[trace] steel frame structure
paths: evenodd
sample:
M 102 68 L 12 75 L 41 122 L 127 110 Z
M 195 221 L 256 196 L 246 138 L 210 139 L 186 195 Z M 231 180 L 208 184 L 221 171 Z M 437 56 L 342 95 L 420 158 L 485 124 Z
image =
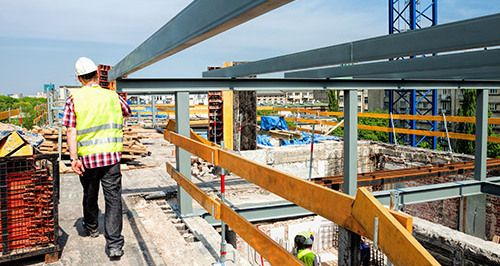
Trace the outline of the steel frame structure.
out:
M 439 86 L 450 87 L 480 87 L 477 91 L 475 181 L 471 181 L 481 187 L 477 196 L 484 196 L 483 192 L 495 191 L 498 185 L 486 178 L 488 102 L 488 88 L 500 88 L 500 76 L 492 71 L 490 75 L 482 75 L 480 80 L 467 80 L 456 74 L 460 69 L 454 68 L 441 78 L 448 80 L 436 80 L 436 76 L 430 74 L 421 76 L 418 80 L 392 79 L 362 79 L 356 78 L 349 80 L 324 78 L 308 79 L 247 79 L 237 78 L 259 74 L 303 69 L 348 63 L 358 63 L 403 57 L 459 51 L 500 45 L 500 14 L 494 15 L 407 32 L 337 45 L 248 63 L 203 73 L 203 77 L 225 77 L 220 79 L 119 79 L 116 87 L 132 95 L 150 95 L 175 93 L 176 97 L 176 133 L 189 138 L 189 93 L 199 93 L 218 88 L 238 90 L 258 90 L 275 89 L 280 86 L 282 90 L 306 88 L 342 89 L 347 97 L 345 103 L 346 129 L 344 133 L 344 165 L 348 166 L 344 172 L 344 181 L 348 193 L 355 191 L 357 184 L 357 115 L 356 88 L 370 87 L 375 88 L 387 87 L 402 88 Z M 229 1 L 218 0 L 210 1 L 211 6 L 207 6 L 207 1 L 196 0 L 116 65 L 110 73 L 109 81 L 123 77 L 222 32 L 289 2 L 289 0 Z M 176 170 L 186 177 L 190 176 L 190 153 L 178 148 Z M 180 202 L 180 211 L 182 215 L 192 215 L 191 197 L 181 190 L 178 197 Z M 471 203 L 478 206 L 486 203 L 479 198 Z M 484 221 L 480 221 L 474 224 L 479 230 Z M 420 187 L 420 191 L 429 191 L 430 187 Z M 414 64 L 415 60 L 409 59 L 408 64 Z M 436 185 L 444 189 L 445 185 Z
M 437 25 L 438 20 L 437 7 L 437 0 L 429 0 L 425 1 L 409 0 L 404 2 L 401 0 L 389 0 L 389 34 L 399 33 L 409 30 L 414 30 Z M 399 91 L 389 90 L 385 91 L 389 99 L 388 110 L 390 114 L 433 115 L 437 115 L 438 92 L 437 89 L 418 90 L 413 89 L 409 90 L 401 90 Z M 405 143 L 415 147 L 419 145 L 428 138 L 422 135 L 419 139 L 416 135 L 406 135 L 403 139 Z M 416 120 L 399 120 L 399 127 L 406 127 L 412 129 L 428 129 L 420 127 Z M 430 131 L 437 131 L 438 122 L 427 122 Z M 432 137 L 431 145 L 433 149 L 437 149 L 437 137 Z M 396 143 L 393 134 L 389 133 L 389 139 L 390 143 Z M 393 121 L 389 121 L 389 127 L 395 127 Z M 417 107 L 421 102 L 425 106 L 421 108 Z M 425 105 L 431 106 L 426 108 Z

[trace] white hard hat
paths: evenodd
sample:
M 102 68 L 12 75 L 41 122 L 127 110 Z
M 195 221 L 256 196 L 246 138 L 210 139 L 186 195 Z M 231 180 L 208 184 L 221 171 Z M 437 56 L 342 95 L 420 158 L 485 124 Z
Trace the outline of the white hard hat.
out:
M 77 76 L 79 76 L 91 73 L 92 72 L 97 71 L 97 67 L 95 63 L 90 59 L 86 57 L 79 57 L 75 64 L 75 71 Z

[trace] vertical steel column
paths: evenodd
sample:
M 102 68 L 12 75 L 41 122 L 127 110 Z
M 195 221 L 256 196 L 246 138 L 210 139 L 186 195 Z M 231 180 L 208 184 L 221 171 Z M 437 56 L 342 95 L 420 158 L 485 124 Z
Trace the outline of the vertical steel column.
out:
M 432 114 L 433 116 L 437 116 L 438 114 L 438 93 L 437 89 L 433 89 L 432 92 Z M 437 137 L 433 137 L 432 142 L 433 151 L 437 149 L 437 144 L 438 140 Z M 438 131 L 438 123 L 437 121 L 433 121 L 432 124 L 433 131 Z
M 394 90 L 387 90 L 389 95 L 389 106 L 388 104 L 389 110 L 389 114 L 391 114 L 391 118 L 393 113 L 394 115 Z M 391 144 L 395 144 L 397 140 L 395 138 L 394 140 L 394 135 L 390 133 L 388 133 L 389 135 L 389 143 Z M 392 120 L 393 119 L 389 120 L 389 125 L 392 130 L 395 127 L 394 122 L 393 120 Z M 392 0 L 391 1 L 392 3 Z
M 357 141 L 358 137 L 357 126 L 358 121 L 357 116 L 357 90 L 345 90 L 344 93 L 344 125 L 344 177 L 343 192 L 353 196 L 356 194 L 357 186 L 357 171 L 358 167 L 357 162 Z M 339 228 L 339 249 L 338 266 L 349 266 L 360 265 L 360 245 L 361 237 L 354 233 L 343 228 Z
M 412 89 L 410 92 L 410 114 L 412 115 L 416 115 L 417 113 L 417 93 L 415 89 Z M 417 135 L 414 134 L 410 135 L 410 144 L 412 147 L 416 147 L 417 145 L 416 136 Z M 410 123 L 410 127 L 412 130 L 416 130 L 417 128 L 416 120 L 411 120 Z
M 475 152 L 475 164 L 474 177 L 476 180 L 483 181 L 486 179 L 487 145 L 488 131 L 488 89 L 478 89 L 476 99 L 476 129 Z M 465 232 L 480 238 L 485 238 L 486 228 L 486 194 L 481 195 L 466 197 L 466 213 Z
M 152 128 L 155 128 L 156 123 L 156 119 L 155 102 L 155 97 L 153 94 L 151 97 L 151 106 L 152 122 Z
M 189 102 L 189 92 L 176 92 L 175 97 L 176 132 L 179 134 L 190 138 Z M 184 176 L 190 179 L 191 175 L 191 154 L 184 150 L 180 148 L 176 147 L 176 166 L 177 170 Z M 181 216 L 186 216 L 192 213 L 192 199 L 189 194 L 185 191 L 178 185 L 178 201 L 179 209 Z
M 389 30 L 389 34 L 393 34 L 394 32 L 394 25 L 395 21 L 394 20 L 394 0 L 389 0 L 389 10 L 388 8 L 389 14 L 389 26 L 388 24 Z M 392 101 L 389 102 L 392 103 Z
M 476 129 L 475 152 L 475 179 L 483 181 L 486 179 L 486 168 L 487 154 L 488 122 L 488 89 L 477 89 L 476 106 Z

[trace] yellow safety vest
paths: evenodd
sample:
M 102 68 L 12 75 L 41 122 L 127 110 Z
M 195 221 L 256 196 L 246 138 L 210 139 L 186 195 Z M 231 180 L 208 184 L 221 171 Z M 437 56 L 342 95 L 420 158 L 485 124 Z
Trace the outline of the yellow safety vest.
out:
M 123 147 L 123 116 L 119 97 L 116 92 L 104 89 L 96 85 L 91 87 L 87 86 L 72 91 L 72 95 L 73 99 L 76 117 L 77 143 L 78 156 L 83 156 L 107 152 L 121 152 Z
M 315 255 L 314 252 L 309 249 L 308 249 L 299 250 L 299 251 L 297 255 L 297 258 L 307 266 L 313 266 L 314 264 Z

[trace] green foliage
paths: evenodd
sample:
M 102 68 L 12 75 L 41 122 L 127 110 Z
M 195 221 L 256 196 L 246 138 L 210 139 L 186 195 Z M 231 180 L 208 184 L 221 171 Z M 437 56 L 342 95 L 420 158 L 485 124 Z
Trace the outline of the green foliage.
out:
M 332 112 L 338 112 L 339 110 L 339 90 L 329 90 L 327 91 L 328 99 L 328 110 Z
M 388 142 L 388 133 L 376 131 L 368 130 L 359 130 L 358 135 L 359 133 L 359 139 L 366 140 L 370 140 L 382 142 Z M 358 124 L 373 126 L 386 127 L 388 126 L 388 121 L 385 119 L 373 118 L 359 117 Z M 343 137 L 343 128 L 340 127 L 333 131 L 332 135 Z M 387 111 L 381 110 L 376 110 L 375 113 L 387 113 Z
M 21 108 L 23 117 L 23 127 L 31 129 L 33 125 L 33 119 L 36 118 L 35 106 L 46 103 L 46 99 L 40 98 L 27 97 L 16 99 L 11 97 L 5 96 L 0 95 L 0 112 L 4 111 L 8 111 L 10 109 L 16 109 Z M 11 122 L 13 124 L 20 125 L 19 119 L 12 119 Z M 0 121 L 5 123 L 8 121 Z
M 461 107 L 458 111 L 458 116 L 470 116 L 475 117 L 476 113 L 476 90 L 468 89 L 462 89 L 463 98 L 463 102 Z M 456 143 L 454 151 L 456 152 L 468 154 L 474 154 L 475 150 L 475 145 L 474 141 L 456 140 L 455 144 Z M 475 125 L 471 123 L 459 123 L 457 129 L 458 132 L 468 134 L 475 134 Z M 500 144 L 496 143 L 488 143 L 488 157 L 492 157 L 496 158 L 500 157 Z M 488 135 L 492 136 L 492 127 L 491 124 L 488 128 Z M 491 112 L 490 110 L 488 116 L 491 117 Z

